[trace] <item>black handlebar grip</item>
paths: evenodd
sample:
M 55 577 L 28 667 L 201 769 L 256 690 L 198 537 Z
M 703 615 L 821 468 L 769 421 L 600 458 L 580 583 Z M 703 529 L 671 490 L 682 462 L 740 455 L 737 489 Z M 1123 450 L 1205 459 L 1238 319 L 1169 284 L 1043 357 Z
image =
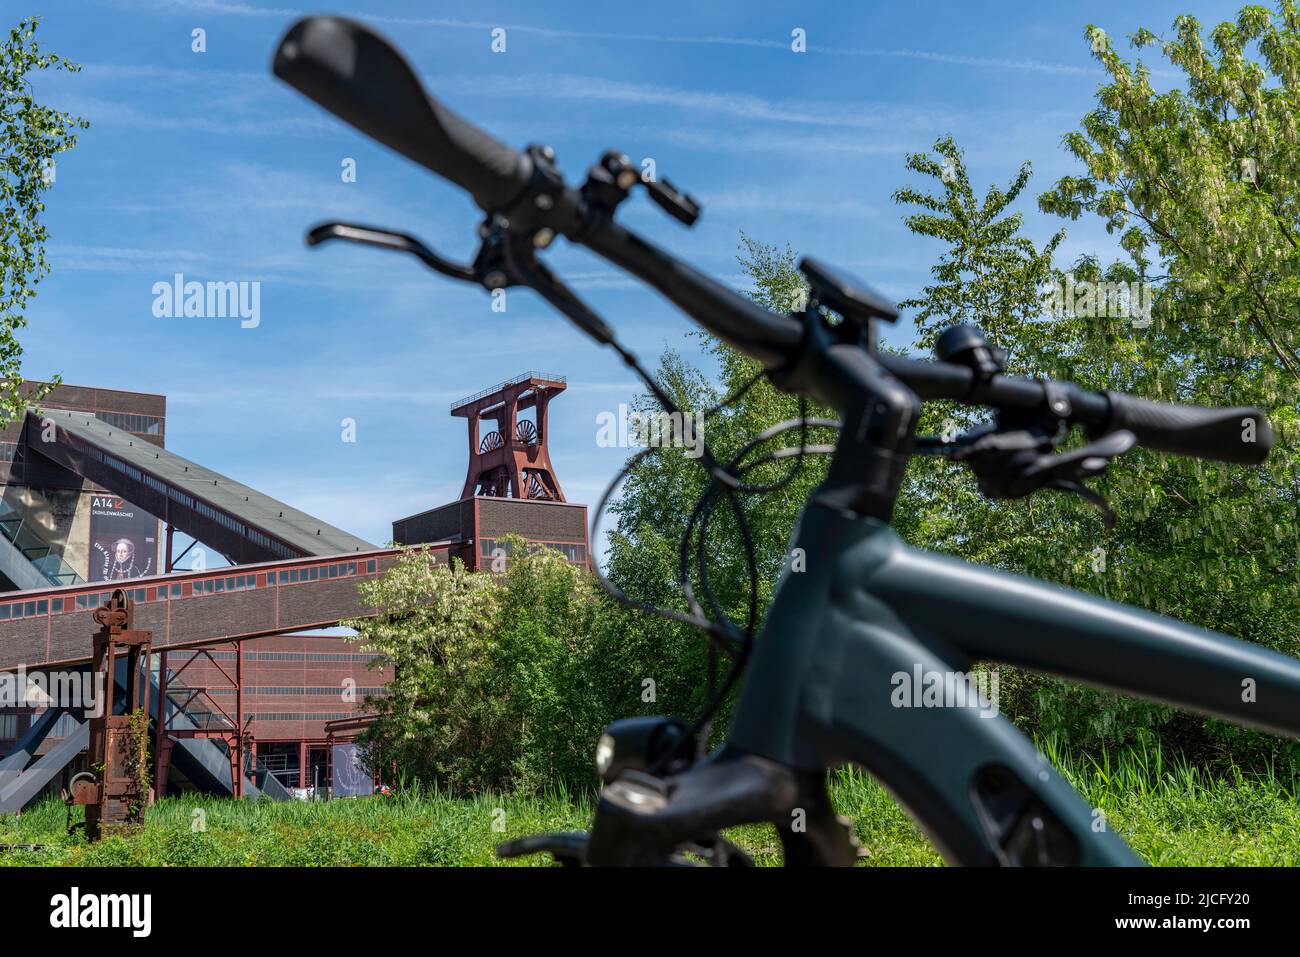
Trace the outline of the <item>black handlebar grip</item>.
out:
M 1259 464 L 1265 460 L 1275 440 L 1269 419 L 1261 411 L 1251 408 L 1220 409 L 1155 402 L 1109 391 L 1104 393 L 1111 405 L 1107 431 L 1130 430 L 1143 446 L 1192 457 L 1247 464 Z
M 359 23 L 339 17 L 307 17 L 292 25 L 278 46 L 272 68 L 275 75 L 362 132 L 467 190 L 485 212 L 505 209 L 522 194 L 532 175 L 532 162 L 527 155 L 495 139 L 429 97 L 408 63 L 386 40 Z

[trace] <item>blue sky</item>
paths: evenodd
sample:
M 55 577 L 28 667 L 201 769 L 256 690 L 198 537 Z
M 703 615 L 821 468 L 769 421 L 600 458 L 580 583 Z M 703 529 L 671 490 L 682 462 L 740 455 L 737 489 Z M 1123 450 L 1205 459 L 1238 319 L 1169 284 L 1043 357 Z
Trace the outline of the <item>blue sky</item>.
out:
M 594 502 L 627 453 L 596 446 L 597 416 L 630 399 L 637 386 L 612 355 L 590 343 L 528 292 L 511 293 L 506 313 L 493 313 L 485 293 L 445 281 L 405 258 L 358 247 L 304 248 L 304 229 L 326 218 L 353 219 L 413 232 L 455 259 L 472 254 L 477 210 L 458 190 L 358 135 L 271 77 L 268 66 L 276 42 L 295 17 L 316 10 L 250 3 L 80 0 L 10 7 L 10 18 L 39 12 L 41 45 L 85 65 L 79 75 L 42 75 L 35 88 L 43 101 L 91 120 L 76 150 L 61 157 L 47 203 L 52 274 L 41 284 L 24 338 L 27 376 L 168 395 L 168 447 L 377 543 L 389 540 L 391 520 L 456 498 L 466 471 L 464 422 L 447 414 L 452 400 L 530 368 L 568 375 L 570 389 L 552 406 L 552 456 L 569 501 Z M 1089 21 L 1118 38 L 1143 25 L 1163 34 L 1181 11 L 1212 24 L 1233 16 L 1238 4 L 1199 2 L 658 3 L 650 4 L 378 1 L 332 9 L 370 22 L 402 47 L 434 94 L 508 143 L 549 142 L 572 182 L 609 146 L 656 162 L 657 171 L 700 198 L 705 213 L 689 232 L 638 196 L 620 213 L 624 221 L 715 275 L 742 286 L 735 258 L 740 231 L 841 265 L 899 300 L 922 287 L 939 248 L 907 233 L 889 195 L 907 180 L 903 156 L 950 132 L 964 149 L 977 189 L 1031 160 L 1036 175 L 1023 205 L 1031 233 L 1041 242 L 1062 224 L 1035 211 L 1032 196 L 1075 167 L 1059 141 L 1092 106 L 1101 77 L 1082 34 Z M 579 249 L 556 248 L 548 260 L 650 362 L 667 347 L 698 355 L 686 321 L 655 295 Z M 261 325 L 247 330 L 235 319 L 155 318 L 151 288 L 180 272 L 189 280 L 261 282 Z M 1096 223 L 1070 224 L 1062 258 L 1113 248 Z M 807 30 L 808 53 L 789 50 L 795 27 Z M 492 28 L 506 29 L 506 52 L 490 50 Z M 357 182 L 341 181 L 343 159 L 357 160 Z M 357 442 L 340 440 L 345 417 L 357 422 Z M 206 30 L 206 53 L 190 50 L 194 28 Z

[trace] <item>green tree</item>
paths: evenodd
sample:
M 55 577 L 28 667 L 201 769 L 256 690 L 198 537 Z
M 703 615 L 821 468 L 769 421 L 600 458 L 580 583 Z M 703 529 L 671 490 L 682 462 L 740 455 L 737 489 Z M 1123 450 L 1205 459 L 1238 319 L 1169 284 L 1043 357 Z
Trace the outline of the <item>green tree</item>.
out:
M 491 680 L 492 628 L 495 622 L 499 591 L 491 576 L 470 573 L 457 560 L 452 566 L 436 563 L 428 550 L 415 548 L 403 553 L 389 573 L 359 586 L 367 604 L 379 610 L 376 616 L 347 623 L 358 631 L 356 641 L 367 651 L 378 653 L 372 667 L 391 666 L 395 672 L 385 695 L 365 702 L 380 716 L 361 738 L 373 767 L 384 768 L 394 762 L 406 772 L 425 781 L 445 783 L 478 782 L 482 776 L 484 754 L 491 752 L 504 712 Z
M 601 604 L 593 578 L 552 549 L 533 547 L 515 536 L 504 540 L 512 555 L 498 584 L 497 616 L 491 634 L 492 681 L 501 696 L 502 715 L 495 741 L 500 752 L 493 757 L 501 771 L 499 777 L 515 788 L 539 792 L 557 784 L 585 788 L 594 784 L 593 754 L 600 729 L 609 719 L 599 708 L 605 677 L 598 634 Z
M 1052 257 L 1064 234 L 1057 232 L 1040 250 L 1023 233 L 1023 215 L 1012 208 L 1031 179 L 1031 166 L 1025 162 L 1005 188 L 990 186 L 980 198 L 970 181 L 962 152 L 951 137 L 941 137 L 929 153 L 908 154 L 904 167 L 923 179 L 894 192 L 894 201 L 910 209 L 903 222 L 915 234 L 939 240 L 944 246 L 931 270 L 933 282 L 899 305 L 913 311 L 917 347 L 930 354 L 940 333 L 953 324 L 970 324 L 982 329 L 990 342 L 1006 351 L 1008 374 L 1046 375 L 1054 364 L 1055 332 L 1042 322 L 1043 286 L 1057 278 Z M 896 513 L 899 530 L 913 543 L 997 566 L 1024 568 L 1040 550 L 1047 527 L 1061 524 L 1062 517 L 1084 511 L 1046 497 L 1028 507 L 1018 502 L 991 502 L 980 494 L 967 468 L 939 458 L 914 458 Z M 924 407 L 919 429 L 922 434 L 954 434 L 986 416 L 952 403 L 931 403 Z
M 1042 316 L 1043 284 L 1054 279 L 1053 255 L 1065 232 L 1058 232 L 1039 250 L 1022 232 L 1024 215 L 1011 209 L 1031 178 L 1031 165 L 1025 162 L 1005 189 L 991 185 L 981 200 L 970 183 L 961 150 L 949 135 L 936 140 L 932 153 L 909 153 L 905 165 L 908 170 L 937 181 L 940 190 L 935 194 L 909 185 L 894 192 L 894 202 L 919 209 L 904 216 L 904 224 L 914 233 L 943 241 L 946 247 L 931 271 L 935 281 L 919 295 L 899 303 L 903 309 L 913 309 L 919 347 L 930 350 L 941 329 L 960 323 L 977 325 L 994 342 L 1011 350 L 1009 371 L 1032 365 L 1034 356 L 1026 354 L 1041 338 L 1034 326 Z
M 20 416 L 27 403 L 38 399 L 49 390 L 20 395 L 22 349 L 16 333 L 27 324 L 26 309 L 40 279 L 50 270 L 43 251 L 49 232 L 40 217 L 45 208 L 42 196 L 54 181 L 54 156 L 75 146 L 77 130 L 89 127 L 85 120 L 36 102 L 30 83 L 31 72 L 52 69 L 80 70 L 80 66 L 62 57 L 40 51 L 35 36 L 39 20 L 28 17 L 11 29 L 0 51 L 0 154 L 3 158 L 3 172 L 0 176 L 0 427 Z
M 574 791 L 595 787 L 593 754 L 601 728 L 615 718 L 647 713 L 688 713 L 699 704 L 700 678 L 677 641 L 699 652 L 699 638 L 665 634 L 651 621 L 614 603 L 602 592 L 593 577 L 552 550 L 511 537 L 502 540 L 509 554 L 502 569 L 471 574 L 456 560 L 450 566 L 436 561 L 427 549 L 408 549 L 385 575 L 361 586 L 363 598 L 379 614 L 348 623 L 358 631 L 353 641 L 378 655 L 372 667 L 391 666 L 396 674 L 386 693 L 365 702 L 379 717 L 361 738 L 372 767 L 398 766 L 406 777 L 466 792 L 509 789 L 538 792 L 559 786 Z
M 1092 321 L 1072 314 L 1050 315 L 1044 309 L 1044 291 L 1065 279 L 1054 263 L 1054 253 L 1065 234 L 1059 230 L 1040 248 L 1023 234 L 1024 217 L 1014 206 L 1032 180 L 1031 164 L 1023 164 L 1005 187 L 990 185 L 980 196 L 970 181 L 963 153 L 951 137 L 941 137 L 928 153 L 908 154 L 904 166 L 921 179 L 894 192 L 894 200 L 905 207 L 904 224 L 913 232 L 942 243 L 932 271 L 933 281 L 900 305 L 913 311 L 917 347 L 930 354 L 941 331 L 957 323 L 973 324 L 1005 352 L 1007 374 L 1080 380 L 1109 371 L 1111 350 L 1104 354 L 1089 347 Z M 1117 597 L 1106 576 L 1097 571 L 1096 556 L 1113 548 L 1114 533 L 1107 533 L 1093 507 L 1078 498 L 1050 491 L 1011 501 L 985 499 L 968 468 L 941 458 L 914 457 L 895 512 L 895 527 L 910 544 L 994 567 Z M 1062 736 L 1076 745 L 1110 743 L 1146 735 L 1173 712 L 1000 664 L 1002 710 L 1029 732 Z M 950 403 L 927 403 L 919 425 L 920 434 L 953 435 L 989 417 L 987 412 Z M 1094 263 L 1079 263 L 1080 277 L 1102 278 Z M 1111 495 L 1109 480 L 1089 483 Z
M 1300 18 L 1292 1 L 1284 0 L 1273 14 L 1262 6 L 1244 6 L 1235 22 L 1221 23 L 1203 38 L 1200 23 L 1192 15 L 1175 18 L 1172 37 L 1161 39 L 1144 27 L 1130 38 L 1139 51 L 1156 45 L 1185 82 L 1161 94 L 1151 86 L 1151 70 L 1144 62 L 1126 62 L 1100 27 L 1087 26 L 1086 39 L 1111 80 L 1098 91 L 1098 104 L 1065 139 L 1065 146 L 1085 166 L 1083 174 L 1064 177 L 1039 200 L 1044 210 L 1075 219 L 1088 212 L 1100 216 L 1139 266 L 1153 260 L 1162 263 L 1181 300 L 1180 319 L 1197 345 L 1209 340 L 1241 363 L 1273 362 L 1255 378 L 1270 391 L 1292 397 L 1300 368 L 1300 238 L 1300 129 Z
M 1143 28 L 1130 38 L 1138 52 L 1155 46 L 1185 79 L 1166 93 L 1154 92 L 1148 65 L 1124 61 L 1104 31 L 1089 25 L 1084 37 L 1111 80 L 1098 91 L 1098 104 L 1063 141 L 1084 171 L 1061 179 L 1038 200 L 1041 209 L 1070 218 L 1099 215 L 1131 260 L 1108 268 L 1110 276 L 1140 279 L 1156 288 L 1151 326 L 1140 330 L 1102 318 L 1075 324 L 1077 342 L 1104 364 L 1084 363 L 1078 379 L 1159 399 L 1225 406 L 1254 405 L 1267 411 L 1279 436 L 1266 467 L 1247 469 L 1146 454 L 1128 455 L 1111 480 L 1112 493 L 1125 504 L 1125 528 L 1111 551 L 1113 595 L 1293 654 L 1300 654 L 1297 514 L 1300 462 L 1295 449 L 1299 255 L 1295 224 L 1300 205 L 1300 164 L 1296 150 L 1300 79 L 1300 21 L 1293 3 L 1283 2 L 1275 14 L 1260 6 L 1243 7 L 1235 21 L 1219 24 L 1205 38 L 1196 18 L 1179 16 L 1166 40 Z M 1206 727 L 1239 743 L 1244 737 L 1213 722 Z
M 1106 477 L 1089 482 L 1111 500 L 1121 515 L 1118 527 L 1108 532 L 1081 499 L 1043 492 L 1023 501 L 992 502 L 982 499 L 966 470 L 933 460 L 915 461 L 899 508 L 900 526 L 915 544 L 1143 606 L 1295 654 L 1300 648 L 1289 622 L 1295 617 L 1293 502 L 1284 476 L 1290 472 L 1289 451 L 1278 452 L 1271 469 L 1245 469 L 1138 451 L 1117 460 Z M 1029 182 L 1026 165 L 1007 190 L 989 189 L 983 204 L 975 204 L 959 149 L 942 139 L 931 156 L 909 156 L 908 167 L 941 183 L 939 195 L 900 189 L 895 198 L 923 209 L 904 220 L 915 231 L 946 243 L 933 272 L 937 281 L 907 305 L 917 309 L 918 341 L 927 346 L 947 321 L 974 321 L 1009 353 L 1008 372 L 1070 380 L 1092 389 L 1114 389 L 1158 399 L 1226 405 L 1257 403 L 1261 397 L 1260 370 L 1232 368 L 1210 342 L 1188 342 L 1180 316 L 1190 308 L 1177 287 L 1161 289 L 1148 316 L 1140 309 L 1152 281 L 1142 260 L 1103 267 L 1094 259 L 1080 259 L 1067 274 L 1051 263 L 1060 232 L 1039 251 L 1020 234 L 1021 218 L 1005 210 Z M 1211 752 L 1220 726 L 1177 715 L 1174 710 L 1009 670 L 1007 711 L 1035 731 L 1066 734 L 1076 744 L 1119 743 L 1158 735 L 1183 750 Z M 1043 290 L 1069 285 L 1088 290 L 1075 307 L 1060 294 L 1045 302 Z M 961 422 L 961 412 L 940 406 L 928 414 L 931 430 L 940 415 Z M 1130 301 L 1100 294 L 1119 289 L 1135 292 Z M 1273 754 L 1278 743 L 1254 737 L 1259 749 Z

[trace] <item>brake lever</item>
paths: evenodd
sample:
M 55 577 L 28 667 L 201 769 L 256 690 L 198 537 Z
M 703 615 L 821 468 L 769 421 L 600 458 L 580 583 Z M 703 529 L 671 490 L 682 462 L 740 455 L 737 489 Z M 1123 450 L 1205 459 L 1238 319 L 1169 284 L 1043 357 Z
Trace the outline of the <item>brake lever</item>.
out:
M 1126 430 L 1119 430 L 1069 452 L 1044 456 L 1021 476 L 1025 481 L 1043 483 L 1042 487 L 1074 492 L 1101 510 L 1105 530 L 1112 530 L 1117 522 L 1117 515 L 1105 497 L 1082 484 L 1082 480 L 1099 475 L 1107 469 L 1113 459 L 1133 448 L 1136 443 L 1136 435 Z
M 1074 492 L 1098 508 L 1108 531 L 1115 526 L 1118 517 L 1105 498 L 1082 484 L 1083 480 L 1101 474 L 1115 457 L 1131 449 L 1137 443 L 1134 434 L 1123 430 L 1110 433 L 1077 449 L 1061 453 L 1052 452 L 1056 442 L 1045 434 L 1029 430 L 1000 431 L 986 427 L 961 443 L 949 453 L 952 460 L 969 464 L 977 478 L 982 492 L 992 499 L 1012 499 L 1024 497 L 1044 488 Z
M 1020 473 L 1020 477 L 1027 481 L 1050 484 L 1054 481 L 1075 482 L 1101 474 L 1117 456 L 1131 450 L 1136 443 L 1136 436 L 1128 430 L 1119 430 L 1108 434 L 1079 448 L 1062 453 L 1042 456 L 1031 466 Z
M 1107 531 L 1113 530 L 1117 522 L 1117 514 L 1106 498 L 1099 493 L 1085 486 L 1078 482 L 1066 480 L 1056 480 L 1043 487 L 1050 489 L 1056 489 L 1075 493 L 1098 508 L 1102 514 L 1103 524 Z
M 561 832 L 533 835 L 504 842 L 496 848 L 496 855 L 502 859 L 511 859 L 541 853 L 550 853 L 556 862 L 566 867 L 580 867 L 586 864 L 585 858 L 588 836 L 587 832 Z
M 461 265 L 442 257 L 416 238 L 408 234 L 350 223 L 331 221 L 312 228 L 306 236 L 306 243 L 310 246 L 316 246 L 331 240 L 341 240 L 391 249 L 413 255 L 435 271 L 455 279 L 486 285 L 486 273 L 482 272 L 478 261 L 473 265 Z
M 504 263 L 511 281 L 533 289 L 598 343 L 613 346 L 626 357 L 626 353 L 618 346 L 613 329 L 560 280 L 535 255 L 535 242 L 528 237 L 508 233 L 502 247 Z
M 491 217 L 479 229 L 483 241 L 473 263 L 469 265 L 457 264 L 439 255 L 415 237 L 404 233 L 356 224 L 333 221 L 316 226 L 307 233 L 306 241 L 311 247 L 336 239 L 400 251 L 413 255 L 435 271 L 453 278 L 473 283 L 491 291 L 521 284 L 533 289 L 600 344 L 613 344 L 614 333 L 607 323 L 584 303 L 535 256 L 537 241 L 533 238 L 510 233 Z

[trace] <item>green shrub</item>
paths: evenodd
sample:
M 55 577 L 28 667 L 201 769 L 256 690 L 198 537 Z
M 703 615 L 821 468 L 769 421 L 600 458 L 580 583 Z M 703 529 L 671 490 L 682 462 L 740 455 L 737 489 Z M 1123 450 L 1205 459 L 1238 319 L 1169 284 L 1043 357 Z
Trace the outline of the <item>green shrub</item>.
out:
M 396 671 L 387 696 L 367 702 L 381 716 L 360 739 L 372 767 L 387 768 L 395 761 L 406 781 L 445 787 L 458 794 L 505 790 L 539 793 L 557 788 L 577 793 L 596 786 L 592 757 L 601 728 L 615 718 L 641 713 L 693 714 L 700 706 L 705 685 L 703 641 L 687 629 L 668 629 L 609 600 L 590 574 L 549 549 L 531 549 L 517 539 L 501 574 L 471 574 L 456 562 L 451 567 L 434 563 L 424 549 L 410 549 L 384 577 L 362 586 L 365 601 L 381 610 L 378 616 L 349 623 L 359 631 L 354 640 Z

